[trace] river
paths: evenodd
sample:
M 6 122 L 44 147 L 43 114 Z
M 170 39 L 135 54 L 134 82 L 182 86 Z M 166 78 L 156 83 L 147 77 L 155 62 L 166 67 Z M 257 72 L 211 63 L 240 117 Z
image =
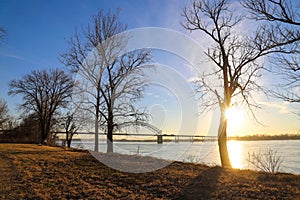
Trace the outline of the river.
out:
M 177 143 L 173 142 L 166 142 L 163 144 L 157 144 L 154 142 L 114 142 L 114 151 L 118 153 L 127 154 L 138 154 L 144 156 L 150 156 L 170 160 L 182 161 L 186 162 L 201 163 L 209 165 L 220 165 L 220 161 L 217 142 L 209 141 L 204 142 L 181 142 Z M 289 173 L 300 174 L 300 140 L 280 140 L 258 141 L 236 141 L 232 140 L 228 142 L 228 148 L 233 168 L 248 169 L 253 169 L 253 167 L 247 163 L 248 153 L 257 153 L 259 152 L 264 153 L 269 149 L 277 149 L 277 155 L 281 157 L 282 163 L 279 171 Z M 93 143 L 87 142 L 73 141 L 72 147 L 93 150 Z M 106 149 L 106 143 L 99 143 L 100 151 L 105 153 Z

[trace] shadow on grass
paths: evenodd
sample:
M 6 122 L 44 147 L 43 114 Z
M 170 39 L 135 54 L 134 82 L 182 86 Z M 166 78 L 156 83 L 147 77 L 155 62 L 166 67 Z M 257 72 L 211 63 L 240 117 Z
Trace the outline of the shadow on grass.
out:
M 218 167 L 212 167 L 214 168 L 209 168 L 202 171 L 201 172 L 198 176 L 191 180 L 183 189 L 181 194 L 179 194 L 178 199 L 212 199 L 213 195 L 212 194 L 216 191 L 219 177 L 222 171 L 222 168 Z
M 174 161 L 170 161 L 151 157 L 146 156 L 132 155 L 126 155 L 115 153 L 101 153 L 91 152 L 91 153 L 94 157 L 95 158 L 105 165 L 116 170 L 123 171 L 121 172 L 136 173 L 143 173 L 155 171 L 159 169 L 161 169 L 171 164 Z

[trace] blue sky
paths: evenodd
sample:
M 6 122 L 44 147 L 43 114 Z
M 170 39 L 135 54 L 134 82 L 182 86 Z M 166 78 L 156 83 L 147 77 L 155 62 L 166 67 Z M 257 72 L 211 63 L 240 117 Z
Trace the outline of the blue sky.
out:
M 13 79 L 19 78 L 34 69 L 64 67 L 58 60 L 60 54 L 67 50 L 68 47 L 65 39 L 70 37 L 74 32 L 76 28 L 85 27 L 91 18 L 91 16 L 96 14 L 99 9 L 115 11 L 117 8 L 121 8 L 120 19 L 123 23 L 128 25 L 128 29 L 144 27 L 159 27 L 173 29 L 188 34 L 180 25 L 181 15 L 181 10 L 190 1 L 172 0 L 145 0 L 141 1 L 129 0 L 116 0 L 112 1 L 98 0 L 54 0 L 50 1 L 42 0 L 0 0 L 0 26 L 6 29 L 7 33 L 3 41 L 0 42 L 0 86 L 1 84 L 0 96 L 8 101 L 10 109 L 14 111 L 16 102 L 20 101 L 20 97 L 11 97 L 7 95 L 9 82 Z M 295 115 L 288 113 L 289 106 L 277 100 L 273 100 L 270 104 L 266 103 L 265 110 L 261 111 L 262 120 L 266 121 L 269 126 L 263 127 L 255 125 L 251 122 L 247 123 L 240 131 L 246 134 L 255 132 L 262 133 L 275 132 L 281 133 L 285 131 L 289 133 L 295 133 L 299 128 L 299 120 Z M 281 121 L 285 121 L 287 129 L 276 127 Z M 172 65 L 172 61 L 165 60 L 165 64 Z M 260 101 L 267 102 L 263 97 Z M 160 55 L 157 59 L 163 60 Z M 207 131 L 204 127 L 201 132 Z M 207 123 L 211 123 L 208 119 Z
M 162 27 L 180 30 L 182 29 L 179 25 L 180 11 L 183 5 L 182 1 L 142 1 L 144 2 L 118 0 L 114 1 L 106 1 L 102 0 L 98 1 L 66 0 L 43 1 L 37 0 L 20 1 L 16 0 L 0 0 L 0 25 L 7 30 L 7 34 L 0 47 L 0 69 L 1 77 L 0 81 L 1 87 L 0 96 L 10 100 L 12 97 L 7 97 L 7 85 L 12 79 L 17 78 L 21 75 L 29 72 L 33 69 L 40 68 L 53 68 L 62 66 L 58 59 L 60 54 L 68 49 L 65 39 L 70 37 L 74 32 L 76 28 L 85 27 L 91 18 L 91 16 L 96 14 L 99 9 L 106 11 L 110 10 L 114 12 L 117 8 L 121 8 L 120 19 L 123 23 L 128 24 L 128 29 L 147 26 Z

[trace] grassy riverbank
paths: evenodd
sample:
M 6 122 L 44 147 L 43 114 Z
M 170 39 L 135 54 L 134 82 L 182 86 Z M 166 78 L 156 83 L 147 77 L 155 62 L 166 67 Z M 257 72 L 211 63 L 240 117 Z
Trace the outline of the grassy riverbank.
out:
M 300 199 L 300 175 L 296 175 L 280 173 L 276 174 L 270 174 L 246 170 L 227 169 L 223 169 L 219 167 L 211 167 L 200 165 L 175 162 L 164 168 L 152 172 L 139 174 L 121 172 L 110 168 L 102 164 L 91 156 L 88 152 L 69 149 L 69 150 L 58 147 L 54 147 L 20 144 L 0 144 L 0 199 L 216 199 L 230 199 L 234 198 L 240 199 L 254 198 L 261 199 Z M 122 156 L 112 153 L 111 158 Z M 126 160 L 128 156 L 123 156 Z

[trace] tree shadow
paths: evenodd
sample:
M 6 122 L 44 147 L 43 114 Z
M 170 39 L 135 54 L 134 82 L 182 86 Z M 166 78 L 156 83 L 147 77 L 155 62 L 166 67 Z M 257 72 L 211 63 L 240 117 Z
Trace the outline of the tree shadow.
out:
M 213 193 L 216 191 L 219 178 L 222 172 L 222 168 L 220 167 L 214 167 L 203 170 L 197 177 L 196 177 L 189 182 L 182 190 L 182 192 L 178 195 L 177 199 L 205 199 L 205 200 L 214 198 L 213 197 Z
M 97 160 L 109 167 L 123 172 L 136 173 L 142 173 L 151 172 L 162 168 L 171 164 L 173 162 L 171 161 L 165 160 L 151 157 L 147 156 L 131 155 L 126 155 L 115 153 L 106 153 L 90 152 Z

